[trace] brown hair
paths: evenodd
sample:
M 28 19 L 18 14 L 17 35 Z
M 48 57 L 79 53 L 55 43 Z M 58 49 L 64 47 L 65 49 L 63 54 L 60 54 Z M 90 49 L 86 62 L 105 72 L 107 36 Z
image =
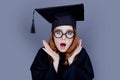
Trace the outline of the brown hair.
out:
M 73 51 L 77 48 L 79 44 L 79 40 L 77 32 L 75 28 L 73 26 L 73 30 L 75 34 L 73 41 L 71 45 L 66 52 L 66 59 L 67 61 L 68 57 L 70 57 L 71 56 Z M 59 52 L 56 46 L 55 45 L 53 36 L 53 32 L 52 31 L 50 37 L 49 41 L 49 45 L 53 51 L 55 51 L 57 54 Z M 69 63 L 66 61 L 65 64 Z

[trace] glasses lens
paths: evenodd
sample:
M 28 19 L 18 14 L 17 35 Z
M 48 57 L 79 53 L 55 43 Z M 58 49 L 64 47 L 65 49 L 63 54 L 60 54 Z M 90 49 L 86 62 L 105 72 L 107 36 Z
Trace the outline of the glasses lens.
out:
M 55 37 L 59 38 L 63 36 L 61 35 L 63 35 L 61 30 L 56 30 L 54 33 Z
M 66 32 L 66 37 L 69 38 L 73 38 L 74 36 L 74 32 L 70 30 Z

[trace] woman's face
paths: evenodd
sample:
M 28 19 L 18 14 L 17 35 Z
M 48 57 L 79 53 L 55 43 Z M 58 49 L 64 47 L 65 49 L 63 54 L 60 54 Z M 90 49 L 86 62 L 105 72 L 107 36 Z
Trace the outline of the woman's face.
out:
M 59 26 L 55 28 L 53 33 L 54 35 L 54 41 L 57 48 L 60 52 L 66 52 L 67 50 L 70 46 L 73 40 L 74 34 L 73 27 L 68 25 L 63 25 L 65 26 Z

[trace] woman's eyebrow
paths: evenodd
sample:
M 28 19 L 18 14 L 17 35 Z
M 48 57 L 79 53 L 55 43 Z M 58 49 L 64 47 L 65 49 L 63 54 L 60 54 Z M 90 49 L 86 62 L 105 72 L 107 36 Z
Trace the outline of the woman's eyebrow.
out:
M 63 31 L 60 29 L 56 29 L 53 31 L 60 31 L 58 30 Z
M 72 29 L 67 29 L 68 32 L 68 30 L 73 31 Z
M 68 31 L 74 31 L 71 29 L 66 29 L 66 33 Z M 55 29 L 54 31 L 60 30 L 63 31 L 62 29 Z

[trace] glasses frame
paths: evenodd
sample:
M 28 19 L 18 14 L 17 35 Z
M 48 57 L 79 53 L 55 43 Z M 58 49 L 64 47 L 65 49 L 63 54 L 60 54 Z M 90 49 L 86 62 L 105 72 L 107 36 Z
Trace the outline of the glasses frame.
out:
M 55 35 L 56 34 L 54 33 L 58 31 L 57 30 L 53 31 L 53 33 L 56 38 L 62 38 L 64 34 L 65 36 L 66 38 L 71 39 L 75 36 L 75 32 L 74 32 L 71 30 L 69 30 L 65 32 L 67 33 L 62 33 L 64 32 L 62 30 L 58 30 L 63 34 L 59 37 L 58 37 Z M 73 34 L 73 36 L 69 38 L 67 35 L 67 34 L 69 31 L 71 31 Z

